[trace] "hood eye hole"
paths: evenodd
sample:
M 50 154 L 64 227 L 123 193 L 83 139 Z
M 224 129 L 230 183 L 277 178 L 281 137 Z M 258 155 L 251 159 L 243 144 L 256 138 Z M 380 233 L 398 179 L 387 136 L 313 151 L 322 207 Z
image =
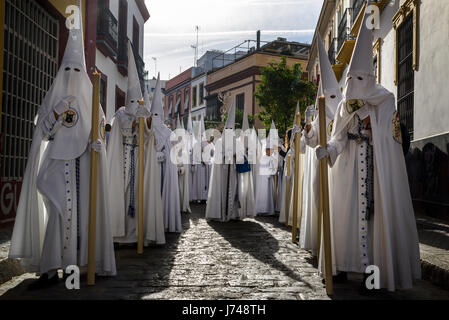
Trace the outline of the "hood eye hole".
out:
M 75 73 L 76 72 L 80 72 L 80 69 L 76 68 L 74 68 Z
M 70 71 L 72 69 L 70 67 L 66 67 L 65 70 L 66 71 Z
M 336 95 L 331 95 L 330 97 L 331 99 L 335 99 L 336 97 Z
M 134 103 L 136 101 L 132 100 L 131 99 L 131 103 Z
M 349 80 L 353 79 L 352 78 L 352 76 L 348 77 Z
M 362 81 L 364 79 L 362 77 L 358 77 L 358 80 Z

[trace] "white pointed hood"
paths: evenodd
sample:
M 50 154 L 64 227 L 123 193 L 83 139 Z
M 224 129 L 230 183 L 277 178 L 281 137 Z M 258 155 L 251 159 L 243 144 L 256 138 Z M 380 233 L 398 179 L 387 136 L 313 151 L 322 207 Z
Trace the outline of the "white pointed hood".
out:
M 272 121 L 272 123 L 267 140 L 267 144 L 266 148 L 278 149 L 277 148 L 277 147 L 279 143 L 279 139 L 278 132 L 275 125 L 274 121 Z
M 150 96 L 146 88 L 144 90 L 144 105 L 147 110 L 151 113 L 151 101 Z
M 141 87 L 135 60 L 134 55 L 131 44 L 128 40 L 128 87 L 126 96 L 126 100 L 125 111 L 129 114 L 135 114 L 139 106 L 139 102 L 142 98 L 142 94 Z
M 156 145 L 158 151 L 161 151 L 166 141 L 171 136 L 171 131 L 164 123 L 164 111 L 162 103 L 162 97 L 160 79 L 159 73 L 158 76 L 153 98 L 151 109 L 152 117 L 152 126 L 155 132 L 157 147 Z
M 160 74 L 158 74 L 157 80 L 155 88 L 151 107 L 151 111 L 154 117 L 159 117 L 163 124 L 164 117 L 164 111 L 162 103 L 161 88 L 160 78 Z
M 179 114 L 178 113 L 176 125 L 176 129 L 182 129 L 181 121 L 180 120 Z
M 248 116 L 246 108 L 245 108 L 243 117 L 242 126 L 242 131 L 244 132 L 249 129 L 249 125 Z
M 320 37 L 319 32 L 317 36 L 320 68 L 321 74 L 320 86 L 322 86 L 322 91 L 326 99 L 326 113 L 329 118 L 333 118 L 339 104 L 342 99 L 342 95 L 336 77 L 329 60 L 328 55 L 324 47 L 321 37 Z
M 187 130 L 189 134 L 193 134 L 193 126 L 191 113 L 189 113 L 188 118 L 187 126 Z
M 235 128 L 235 101 L 233 101 L 231 108 L 228 113 L 228 117 L 226 122 L 225 129 L 229 129 L 234 130 Z
M 67 160 L 79 157 L 85 150 L 89 140 L 91 125 L 92 97 L 92 84 L 86 70 L 86 65 L 84 53 L 84 49 L 82 15 L 80 14 L 79 30 L 74 28 L 70 30 L 63 59 L 60 68 L 50 89 L 47 93 L 40 107 L 36 125 L 40 126 L 43 120 L 52 112 L 55 105 L 68 96 L 73 96 L 77 99 L 70 106 L 70 110 L 63 115 L 63 125 L 58 131 L 48 149 L 49 155 L 52 159 Z M 102 110 L 100 110 L 100 120 L 103 115 Z
M 348 70 L 348 75 L 365 75 L 374 76 L 373 67 L 373 38 L 372 29 L 368 28 L 366 23 L 368 18 L 372 17 L 370 13 L 367 13 L 365 8 L 363 21 L 362 21 L 359 32 L 354 49 L 350 64 Z

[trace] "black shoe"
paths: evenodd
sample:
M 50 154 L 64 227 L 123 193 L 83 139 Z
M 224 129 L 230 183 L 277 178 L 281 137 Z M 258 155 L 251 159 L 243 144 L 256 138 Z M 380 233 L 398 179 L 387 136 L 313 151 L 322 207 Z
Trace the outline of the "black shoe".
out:
M 36 280 L 28 286 L 28 290 L 33 291 L 48 288 L 57 284 L 59 280 L 59 278 L 57 272 L 53 277 L 49 278 L 48 279 L 48 274 L 44 273 L 46 274 L 41 275 L 39 279 Z
M 116 251 L 120 249 L 120 244 L 116 242 L 113 243 L 114 247 L 115 252 Z
M 345 272 L 341 272 L 334 276 L 332 277 L 333 281 L 333 283 L 343 283 L 347 282 L 347 273 Z M 325 279 L 322 279 L 322 283 L 325 284 Z

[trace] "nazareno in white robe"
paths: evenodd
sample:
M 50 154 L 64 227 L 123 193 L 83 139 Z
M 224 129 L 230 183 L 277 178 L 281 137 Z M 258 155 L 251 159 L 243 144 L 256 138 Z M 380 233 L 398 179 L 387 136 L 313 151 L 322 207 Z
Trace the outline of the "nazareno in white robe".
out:
M 217 140 L 215 147 L 214 156 L 214 163 L 212 164 L 212 168 L 210 180 L 210 186 L 208 196 L 205 216 L 207 220 L 213 220 L 222 222 L 226 222 L 232 219 L 239 219 L 239 202 L 237 201 L 238 191 L 238 178 L 235 163 L 229 164 L 225 164 L 224 147 L 221 145 L 225 143 L 223 137 Z M 217 160 L 221 158 L 221 162 Z
M 302 215 L 300 238 L 299 244 L 302 249 L 310 250 L 314 253 L 317 253 L 318 241 L 318 217 L 319 195 L 319 162 L 316 156 L 316 147 L 319 146 L 319 120 L 318 115 L 312 124 L 312 128 L 308 134 L 304 129 L 303 136 L 306 145 L 305 148 L 304 171 Z M 330 140 L 329 129 L 333 119 L 326 116 L 326 124 L 327 140 Z M 329 194 L 332 194 L 332 171 L 328 169 L 329 189 Z
M 137 120 L 135 116 L 126 113 L 126 108 L 121 107 L 113 118 L 111 134 L 108 147 L 108 156 L 111 200 L 111 209 L 110 213 L 115 241 L 121 243 L 136 243 L 138 239 L 137 230 L 138 208 L 138 158 L 139 150 L 138 146 L 132 147 L 138 140 L 138 133 L 132 133 L 132 123 Z M 160 189 L 160 175 L 157 163 L 153 131 L 149 130 L 145 121 L 144 158 L 144 204 L 143 208 L 144 220 L 144 245 L 157 244 L 165 244 L 162 204 Z M 134 181 L 134 216 L 130 217 L 131 185 Z M 131 165 L 135 170 L 134 179 L 131 175 Z M 132 164 L 131 153 L 134 148 L 134 161 Z
M 279 223 L 286 223 L 286 200 L 288 201 L 289 211 L 288 220 L 287 224 L 292 227 L 293 198 L 294 187 L 295 166 L 295 162 L 294 141 L 292 138 L 291 146 L 284 160 L 284 176 L 282 182 L 282 197 L 281 208 L 279 216 Z M 299 216 L 303 209 L 302 208 L 303 187 L 305 171 L 305 154 L 306 150 L 305 145 L 304 136 L 302 136 L 300 142 L 300 165 L 299 169 L 301 189 L 298 191 L 299 195 L 298 209 L 297 216 L 297 226 L 299 227 L 300 223 Z M 288 154 L 291 156 L 290 165 L 290 176 L 287 175 Z M 290 182 L 289 189 L 289 194 L 288 199 L 286 199 L 287 185 L 286 184 L 287 180 Z
M 71 265 L 86 266 L 88 262 L 87 255 L 90 183 L 90 148 L 89 137 L 91 129 L 92 85 L 83 65 L 72 59 L 67 59 L 67 52 L 74 49 L 71 34 L 61 67 L 52 86 L 40 107 L 24 177 L 9 253 L 9 258 L 21 258 L 30 271 L 37 271 L 42 274 Z M 106 151 L 104 147 L 99 154 L 97 202 L 96 254 L 95 269 L 98 274 L 111 276 L 116 274 L 114 250 L 109 215 L 110 194 L 107 189 L 109 183 L 107 173 Z M 63 113 L 56 122 L 53 113 L 53 107 L 70 94 L 77 99 L 70 105 L 70 112 Z M 103 144 L 105 144 L 104 126 L 105 120 L 101 107 L 99 128 Z M 78 68 L 82 71 L 70 76 L 66 68 Z
M 160 126 L 159 129 L 165 130 L 168 134 L 157 134 L 162 132 L 156 130 L 156 136 L 157 144 L 156 142 L 157 155 L 161 177 L 161 188 L 164 216 L 164 224 L 166 232 L 175 232 L 179 233 L 182 232 L 181 209 L 179 195 L 179 186 L 177 165 L 171 160 L 171 151 L 172 147 L 170 139 L 171 132 L 166 126 L 166 130 Z M 164 126 L 166 125 L 162 124 L 160 125 Z
M 178 160 L 177 164 L 178 170 L 179 196 L 181 208 L 181 211 L 187 213 L 191 213 L 190 204 L 189 205 L 190 195 L 190 179 L 191 175 L 190 168 L 190 163 L 183 163 L 182 154 L 180 157 L 178 152 Z M 186 149 L 186 145 L 181 142 L 178 142 L 177 148 L 181 149 L 180 152 L 184 152 L 188 151 L 182 149 Z
M 348 140 L 347 131 L 353 126 L 357 112 L 348 113 L 345 99 L 341 102 L 337 110 L 332 138 L 328 145 L 332 167 L 333 186 L 331 211 L 335 257 L 335 264 L 338 271 L 363 272 L 368 265 L 379 266 L 381 287 L 392 291 L 398 288 L 406 289 L 412 287 L 413 279 L 420 279 L 420 268 L 419 245 L 415 217 L 409 189 L 405 161 L 401 144 L 394 138 L 395 100 L 394 96 L 383 88 L 379 88 L 365 99 L 365 106 L 359 111 L 370 117 L 372 132 L 372 143 L 374 155 L 374 213 L 369 222 L 365 219 L 366 199 L 362 193 L 365 188 L 364 158 L 360 156 L 366 153 L 366 143 L 357 144 L 354 140 Z
M 278 166 L 277 160 L 274 155 L 269 156 L 265 154 L 261 156 L 258 167 L 259 170 L 257 178 L 257 183 L 258 187 L 256 193 L 255 199 L 256 203 L 256 211 L 257 215 L 275 215 L 275 183 L 274 178 L 277 172 Z

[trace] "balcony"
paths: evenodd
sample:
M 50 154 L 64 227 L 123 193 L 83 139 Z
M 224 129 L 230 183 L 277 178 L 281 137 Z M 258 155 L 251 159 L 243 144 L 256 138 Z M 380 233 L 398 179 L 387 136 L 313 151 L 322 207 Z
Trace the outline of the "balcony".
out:
M 337 53 L 336 48 L 337 42 L 337 38 L 334 38 L 330 44 L 328 52 L 328 57 L 331 64 L 332 65 L 336 64 L 336 57 Z
M 101 10 L 98 10 L 97 25 L 97 46 L 100 51 L 106 56 L 115 59 L 117 54 L 118 38 L 118 22 L 111 12 L 108 8 L 101 8 Z
M 362 10 L 363 7 L 365 6 L 366 0 L 352 0 L 352 8 L 353 12 L 352 17 L 352 24 L 353 26 L 359 14 Z
M 117 66 L 120 72 L 123 76 L 127 76 L 128 68 L 128 48 L 127 44 L 129 41 L 128 37 L 126 40 L 121 40 L 118 50 L 117 62 Z M 137 69 L 142 88 L 143 91 L 144 86 L 145 74 L 146 76 L 145 68 L 145 64 L 138 51 L 131 43 L 132 51 L 133 51 Z
M 348 64 L 350 61 L 352 55 L 352 51 L 355 45 L 355 37 L 352 36 L 350 32 L 351 28 L 350 27 L 350 19 L 352 15 L 352 8 L 347 8 L 344 13 L 340 21 L 338 28 L 338 39 L 337 50 L 338 54 L 336 59 L 343 64 Z
M 351 12 L 352 8 L 347 8 L 344 13 L 342 17 L 338 26 L 338 36 L 337 53 L 341 48 L 346 40 L 349 33 L 350 28 L 349 27 L 349 19 Z

